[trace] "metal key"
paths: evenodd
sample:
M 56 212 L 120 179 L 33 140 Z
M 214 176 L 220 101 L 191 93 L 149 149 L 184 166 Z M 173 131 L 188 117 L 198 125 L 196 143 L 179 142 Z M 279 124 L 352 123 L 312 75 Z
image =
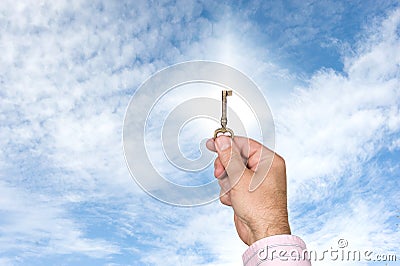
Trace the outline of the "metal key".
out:
M 222 93 L 222 108 L 221 125 L 222 127 L 214 131 L 214 138 L 217 138 L 219 133 L 220 133 L 224 134 L 228 132 L 229 133 L 231 138 L 235 137 L 233 131 L 229 128 L 226 127 L 227 123 L 227 96 L 232 96 L 232 90 L 223 90 Z

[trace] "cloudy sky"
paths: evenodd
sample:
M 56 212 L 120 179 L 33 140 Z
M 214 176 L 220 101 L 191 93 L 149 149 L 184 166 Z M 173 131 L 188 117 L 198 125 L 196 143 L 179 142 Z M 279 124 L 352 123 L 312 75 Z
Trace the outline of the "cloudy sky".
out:
M 167 205 L 147 195 L 133 180 L 125 163 L 122 145 L 123 119 L 130 99 L 142 82 L 158 71 L 173 64 L 189 60 L 210 60 L 225 63 L 243 72 L 256 82 L 270 105 L 276 125 L 276 150 L 286 159 L 289 184 L 289 210 L 293 233 L 302 237 L 310 248 L 321 251 L 337 247 L 337 240 L 346 239 L 351 250 L 370 250 L 377 254 L 397 254 L 398 262 L 354 262 L 350 265 L 400 265 L 400 189 L 399 169 L 400 147 L 400 6 L 397 0 L 332 1 L 89 1 L 21 1 L 1 0 L 0 8 L 0 265 L 241 265 L 241 256 L 246 248 L 236 235 L 230 209 L 216 202 L 199 207 L 185 208 Z M 189 143 L 182 149 L 187 152 L 198 147 Z M 313 265 L 333 265 L 333 261 L 323 260 Z M 208 180 L 210 171 L 205 171 L 202 177 Z

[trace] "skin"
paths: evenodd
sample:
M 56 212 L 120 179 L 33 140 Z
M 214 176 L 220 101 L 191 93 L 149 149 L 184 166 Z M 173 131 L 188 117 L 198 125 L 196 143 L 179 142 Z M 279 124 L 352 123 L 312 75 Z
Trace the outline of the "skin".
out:
M 233 142 L 230 137 L 224 136 L 220 136 L 215 139 L 209 139 L 206 145 L 209 150 L 219 153 L 214 163 L 214 174 L 218 181 L 221 188 L 220 196 L 220 200 L 222 204 L 233 207 L 234 213 L 234 220 L 236 229 L 241 240 L 249 246 L 258 240 L 272 235 L 291 234 L 290 228 L 288 220 L 286 182 L 286 169 L 284 159 L 261 144 L 251 139 L 235 136 Z

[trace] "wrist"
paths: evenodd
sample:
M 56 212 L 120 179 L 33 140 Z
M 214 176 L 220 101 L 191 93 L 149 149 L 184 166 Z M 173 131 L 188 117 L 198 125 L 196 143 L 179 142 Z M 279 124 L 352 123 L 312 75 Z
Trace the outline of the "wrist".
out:
M 256 226 L 252 229 L 251 230 L 249 245 L 261 239 L 272 236 L 277 235 L 290 235 L 291 233 L 290 225 L 289 224 L 287 215 L 278 218 L 272 223 L 267 223 L 262 225 Z

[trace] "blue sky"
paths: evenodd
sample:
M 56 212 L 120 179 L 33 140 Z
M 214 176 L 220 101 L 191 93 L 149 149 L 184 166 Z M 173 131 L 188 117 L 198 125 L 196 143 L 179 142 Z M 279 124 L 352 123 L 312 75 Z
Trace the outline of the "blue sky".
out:
M 164 204 L 150 197 L 134 183 L 125 164 L 121 138 L 124 115 L 131 96 L 143 81 L 160 69 L 182 61 L 203 59 L 226 63 L 242 71 L 257 83 L 269 102 L 276 124 L 276 150 L 286 159 L 289 184 L 289 208 L 292 231 L 303 238 L 311 249 L 327 250 L 342 238 L 348 240 L 350 248 L 365 250 L 369 249 L 382 254 L 397 254 L 400 261 L 399 234 L 400 196 L 399 188 L 400 120 L 400 9 L 398 1 L 240 1 L 40 1 L 16 1 L 2 0 L 0 8 L 0 265 L 240 265 L 245 246 L 237 237 L 232 220 L 232 211 L 218 202 L 195 208 L 180 208 Z M 385 265 L 381 263 L 356 262 L 357 265 Z M 321 261 L 314 265 L 332 265 L 332 261 Z M 400 265 L 398 261 L 387 265 Z

